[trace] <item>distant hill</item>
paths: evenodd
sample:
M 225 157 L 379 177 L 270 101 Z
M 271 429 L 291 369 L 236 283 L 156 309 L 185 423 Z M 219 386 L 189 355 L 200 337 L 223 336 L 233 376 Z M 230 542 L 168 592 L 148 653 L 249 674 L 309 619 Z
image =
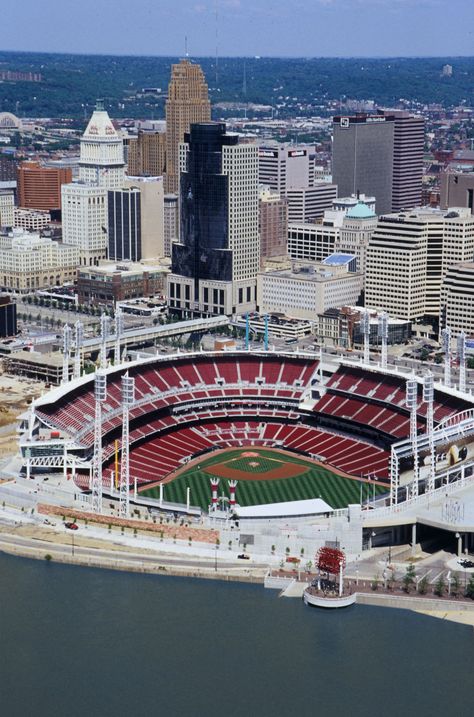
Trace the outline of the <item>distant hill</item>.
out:
M 447 107 L 465 102 L 468 106 L 474 106 L 474 57 L 453 58 L 337 59 L 321 58 L 220 58 L 216 69 L 214 58 L 196 58 L 206 73 L 213 102 L 251 102 L 265 104 L 285 104 L 280 114 L 313 113 L 319 112 L 318 106 L 330 99 L 350 98 L 375 100 L 380 105 L 394 105 L 401 98 L 420 103 L 440 103 Z M 103 97 L 113 117 L 164 117 L 164 99 L 170 75 L 170 65 L 178 58 L 72 55 L 0 52 L 0 70 L 41 73 L 43 82 L 0 82 L 0 111 L 13 111 L 22 116 L 67 116 L 80 119 L 88 115 L 97 97 Z M 452 77 L 441 77 L 442 66 L 448 63 L 454 67 Z M 140 96 L 142 88 L 161 88 L 162 93 Z

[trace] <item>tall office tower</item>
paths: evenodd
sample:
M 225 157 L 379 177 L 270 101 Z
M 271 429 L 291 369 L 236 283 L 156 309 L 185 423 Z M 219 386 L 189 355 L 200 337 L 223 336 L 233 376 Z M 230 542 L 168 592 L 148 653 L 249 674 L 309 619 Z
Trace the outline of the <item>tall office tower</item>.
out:
M 473 310 L 474 302 L 474 262 L 467 262 L 449 267 L 443 280 L 441 291 L 440 329 L 447 327 L 451 329 L 452 335 L 457 335 L 463 331 L 468 336 L 472 336 L 474 332 L 474 314 Z
M 13 158 L 6 155 L 0 154 L 0 182 L 11 181 L 17 181 L 17 172 L 18 162 Z
M 259 198 L 259 223 L 261 259 L 287 255 L 288 231 L 288 204 L 286 199 L 281 197 L 279 193 L 267 187 L 261 187 Z
M 81 139 L 80 146 L 79 179 L 83 182 L 103 187 L 107 189 L 121 188 L 124 180 L 124 155 L 123 140 L 117 133 L 101 100 L 97 100 L 97 104 L 86 129 Z
M 0 190 L 0 227 L 9 227 L 11 228 L 15 226 L 15 218 L 14 195 L 13 190 Z
M 365 274 L 366 254 L 369 242 L 377 225 L 377 216 L 364 202 L 360 202 L 348 211 L 343 219 L 339 234 L 336 238 L 334 248 L 335 252 L 354 254 L 357 258 L 357 271 Z
M 168 297 L 170 308 L 176 313 L 196 315 L 241 313 L 255 309 L 256 295 L 256 280 L 260 259 L 260 247 L 258 229 L 258 169 L 257 148 L 250 144 L 239 144 L 237 135 L 227 134 L 224 123 L 192 124 L 190 134 L 185 136 L 188 146 L 184 171 L 181 175 L 180 216 L 180 242 L 172 245 L 172 273 L 168 278 Z
M 107 228 L 108 224 L 107 209 L 107 188 L 81 183 L 71 183 L 62 186 L 62 217 L 63 239 L 64 244 L 78 246 L 80 254 L 80 264 L 87 266 L 97 265 L 101 259 L 106 259 L 107 243 Z
M 113 260 L 128 260 L 136 262 L 142 258 L 141 245 L 140 189 L 133 187 L 108 191 L 108 259 Z
M 390 214 L 379 218 L 376 228 L 369 242 L 366 261 L 366 306 L 386 311 L 393 317 L 409 320 L 425 317 L 437 321 L 440 313 L 440 294 L 442 282 L 450 266 L 471 260 L 474 255 L 474 218 L 467 209 L 446 212 L 424 208 L 405 214 Z
M 178 195 L 174 194 L 165 194 L 164 199 L 164 256 L 171 257 L 171 253 L 172 243 L 179 241 L 179 202 Z
M 470 167 L 463 171 L 453 171 L 449 170 L 441 174 L 440 193 L 440 207 L 445 210 L 448 207 L 460 207 L 469 208 L 471 214 L 474 214 L 474 168 Z
M 165 256 L 164 251 L 164 185 L 162 176 L 154 177 L 134 177 L 130 176 L 124 183 L 124 187 L 135 188 L 140 191 L 141 240 L 141 258 L 145 260 L 158 258 Z
M 277 192 L 288 200 L 288 215 L 290 224 L 295 222 L 302 223 L 316 220 L 322 217 L 325 210 L 330 208 L 337 195 L 337 187 L 333 184 L 322 181 L 315 182 L 315 154 L 313 146 L 270 143 L 258 147 L 259 173 L 259 183 Z
M 383 116 L 394 116 L 393 182 L 392 189 L 392 212 L 422 206 L 423 156 L 424 152 L 425 122 L 423 117 L 411 115 L 407 111 L 384 111 Z
M 376 197 L 376 214 L 382 214 L 392 210 L 393 167 L 395 124 L 393 116 L 360 114 L 346 117 L 338 116 L 333 118 L 333 145 L 332 178 L 338 189 L 339 196 L 348 196 L 359 191 Z
M 184 140 L 184 135 L 190 131 L 191 124 L 211 121 L 211 109 L 207 85 L 204 74 L 200 66 L 192 63 L 188 59 L 183 59 L 177 64 L 172 65 L 171 78 L 168 90 L 168 98 L 166 102 L 166 168 L 165 189 L 167 193 L 179 193 L 179 146 Z
M 131 176 L 163 176 L 166 165 L 166 132 L 140 130 L 137 137 L 130 138 L 129 143 L 128 162 L 127 173 Z
M 72 181 L 72 172 L 70 168 L 49 168 L 41 166 L 39 162 L 33 161 L 28 161 L 21 164 L 18 168 L 17 176 L 18 188 L 18 203 L 20 207 L 31 209 L 52 210 L 58 210 L 61 206 L 61 186 Z
M 314 146 L 306 145 L 300 145 L 282 144 L 274 142 L 259 146 L 258 151 L 259 173 L 259 183 L 279 192 L 281 196 L 286 196 L 288 190 L 314 186 L 315 180 L 315 155 Z

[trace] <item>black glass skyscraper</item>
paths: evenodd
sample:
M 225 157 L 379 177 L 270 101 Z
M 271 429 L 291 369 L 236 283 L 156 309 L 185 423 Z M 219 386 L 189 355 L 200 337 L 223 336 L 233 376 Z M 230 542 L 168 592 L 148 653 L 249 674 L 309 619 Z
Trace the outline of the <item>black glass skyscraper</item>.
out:
M 233 135 L 227 135 L 225 124 L 220 123 L 191 124 L 191 132 L 184 137 L 188 145 L 187 170 L 180 175 L 180 243 L 173 244 L 172 253 L 172 272 L 194 280 L 194 301 L 199 301 L 199 279 L 226 281 L 232 281 L 232 253 L 229 247 L 229 178 L 223 174 L 222 147 L 237 144 L 239 139 Z

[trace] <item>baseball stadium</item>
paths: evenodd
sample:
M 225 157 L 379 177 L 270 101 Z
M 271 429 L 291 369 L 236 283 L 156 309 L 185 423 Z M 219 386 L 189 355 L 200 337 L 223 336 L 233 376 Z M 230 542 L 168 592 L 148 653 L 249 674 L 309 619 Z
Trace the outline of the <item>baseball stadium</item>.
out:
M 204 514 L 272 504 L 294 507 L 300 501 L 321 500 L 320 513 L 347 509 L 353 504 L 394 511 L 462 476 L 460 472 L 450 474 L 453 441 L 457 441 L 457 457 L 470 462 L 473 403 L 468 394 L 431 382 L 431 399 L 427 399 L 424 379 L 347 360 L 327 361 L 308 353 L 227 351 L 159 356 L 112 366 L 67 382 L 36 400 L 23 424 L 20 445 L 28 478 L 50 471 L 62 473 L 84 503 L 93 504 L 94 482 L 99 474 L 101 495 L 117 496 L 125 474 L 132 503 L 142 501 L 175 511 L 197 510 Z M 465 468 L 463 480 L 472 475 L 472 468 Z

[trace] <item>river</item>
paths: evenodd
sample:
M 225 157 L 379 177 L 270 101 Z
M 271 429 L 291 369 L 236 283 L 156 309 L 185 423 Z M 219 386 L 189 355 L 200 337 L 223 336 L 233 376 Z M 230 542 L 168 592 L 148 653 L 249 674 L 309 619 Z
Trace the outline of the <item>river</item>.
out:
M 474 629 L 404 611 L 358 606 L 332 613 L 303 606 L 301 600 L 278 598 L 276 591 L 265 590 L 260 586 L 115 572 L 20 559 L 0 554 L 0 716 L 5 717 L 111 717 L 157 715 L 191 717 L 314 717 L 322 715 L 359 717 L 442 716 L 473 714 L 472 667 L 474 659 Z

